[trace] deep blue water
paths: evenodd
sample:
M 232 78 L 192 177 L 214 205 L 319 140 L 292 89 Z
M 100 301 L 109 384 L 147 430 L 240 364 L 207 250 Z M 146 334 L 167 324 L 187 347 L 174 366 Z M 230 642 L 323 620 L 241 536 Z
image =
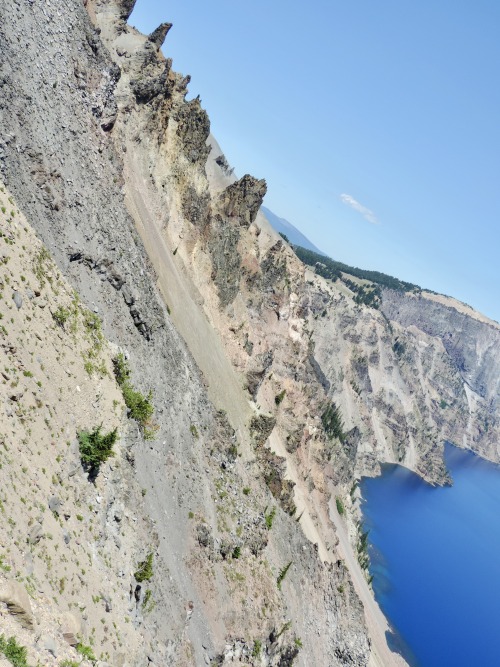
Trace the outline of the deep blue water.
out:
M 423 667 L 498 667 L 500 663 L 500 467 L 487 462 L 472 454 L 446 445 L 446 462 L 454 481 L 453 487 L 433 488 L 409 471 L 399 466 L 385 466 L 380 477 L 372 479 L 364 478 L 361 483 L 365 529 L 369 529 L 370 554 L 375 596 L 394 629 L 397 641 L 407 648 L 405 656 L 414 666 Z

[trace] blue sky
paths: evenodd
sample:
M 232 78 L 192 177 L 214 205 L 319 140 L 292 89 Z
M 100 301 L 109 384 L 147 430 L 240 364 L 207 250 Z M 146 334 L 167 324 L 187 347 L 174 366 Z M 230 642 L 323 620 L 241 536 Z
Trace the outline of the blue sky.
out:
M 266 205 L 279 216 L 286 218 L 335 259 L 364 268 L 379 270 L 460 299 L 500 321 L 500 85 L 500 4 L 495 0 L 419 0 L 342 0 L 308 0 L 254 0 L 249 4 L 234 0 L 138 0 L 130 22 L 144 32 L 150 32 L 164 19 L 174 24 L 162 50 L 174 60 L 174 70 L 191 75 L 190 96 L 200 95 L 211 120 L 212 130 L 237 174 L 251 173 L 268 181 Z

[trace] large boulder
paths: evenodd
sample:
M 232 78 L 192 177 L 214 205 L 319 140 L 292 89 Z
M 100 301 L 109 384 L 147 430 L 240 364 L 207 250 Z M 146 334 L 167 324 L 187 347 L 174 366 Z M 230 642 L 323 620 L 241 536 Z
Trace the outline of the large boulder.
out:
M 81 621 L 73 614 L 69 612 L 65 612 L 61 617 L 60 621 L 62 634 L 66 642 L 71 646 L 76 646 L 78 643 L 78 636 L 82 631 Z
M 7 581 L 0 585 L 0 601 L 5 603 L 10 614 L 16 617 L 19 622 L 24 628 L 33 629 L 34 625 L 34 620 L 29 597 L 27 591 L 19 582 L 13 581 Z

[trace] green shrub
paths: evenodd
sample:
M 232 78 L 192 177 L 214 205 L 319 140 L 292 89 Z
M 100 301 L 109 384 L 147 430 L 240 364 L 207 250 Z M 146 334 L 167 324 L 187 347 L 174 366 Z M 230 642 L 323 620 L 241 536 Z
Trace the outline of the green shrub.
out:
M 261 640 L 258 639 L 254 641 L 254 644 L 252 652 L 252 657 L 258 658 L 260 656 L 262 648 L 262 644 Z
M 326 408 L 321 417 L 323 427 L 329 439 L 337 438 L 343 443 L 345 439 L 345 435 L 343 429 L 343 422 L 339 408 L 332 401 Z
M 337 510 L 340 516 L 344 515 L 345 511 L 345 508 L 341 498 L 338 496 L 336 496 L 336 504 Z
M 144 613 L 148 613 L 152 611 L 155 607 L 156 603 L 152 597 L 152 591 L 148 588 L 145 593 L 142 605 L 144 612 Z
M 281 590 L 281 585 L 283 581 L 286 576 L 288 571 L 292 564 L 292 561 L 291 561 L 281 569 L 277 578 L 277 585 L 279 590 Z
M 12 567 L 4 562 L 5 556 L 4 556 L 0 554 L 0 570 L 4 572 L 10 572 Z
M 113 361 L 114 372 L 117 382 L 121 389 L 125 403 L 129 411 L 130 417 L 137 421 L 142 428 L 145 439 L 152 439 L 157 429 L 156 425 L 152 424 L 151 420 L 154 410 L 151 391 L 145 396 L 134 388 L 130 381 L 130 370 L 123 354 L 121 352 Z
M 28 667 L 27 660 L 27 648 L 18 644 L 17 643 L 15 638 L 11 636 L 8 640 L 3 634 L 0 637 L 0 654 L 3 653 L 6 659 L 15 667 Z
M 64 325 L 69 318 L 71 314 L 70 310 L 67 309 L 61 306 L 59 306 L 56 311 L 51 315 L 55 321 L 59 326 L 64 327 Z
M 149 581 L 153 576 L 153 553 L 149 553 L 145 560 L 138 564 L 138 570 L 134 574 L 136 581 L 140 583 L 144 581 Z
M 92 662 L 96 662 L 97 660 L 93 652 L 92 646 L 88 646 L 81 643 L 78 643 L 75 648 L 77 652 L 85 658 Z
M 276 513 L 276 509 L 274 506 L 268 514 L 264 514 L 266 525 L 269 531 L 272 527 L 273 523 Z
M 106 434 L 101 434 L 101 426 L 97 426 L 93 431 L 80 431 L 77 435 L 79 443 L 79 448 L 81 460 L 85 467 L 96 470 L 104 462 L 110 457 L 114 455 L 113 447 L 118 437 L 117 428 Z
M 153 415 L 154 409 L 152 402 L 152 394 L 151 390 L 146 397 L 137 391 L 127 382 L 122 388 L 123 396 L 126 404 L 130 411 L 130 416 L 143 426 L 145 426 Z

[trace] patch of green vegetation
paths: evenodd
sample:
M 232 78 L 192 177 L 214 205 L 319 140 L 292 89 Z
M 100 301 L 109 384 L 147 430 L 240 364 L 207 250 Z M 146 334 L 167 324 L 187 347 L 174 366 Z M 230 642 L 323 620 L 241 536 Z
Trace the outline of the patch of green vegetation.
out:
M 271 530 L 276 513 L 276 509 L 274 506 L 270 511 L 269 513 L 264 513 L 265 522 L 268 529 L 269 530 Z
M 98 426 L 91 431 L 80 431 L 77 435 L 81 460 L 84 466 L 94 471 L 99 469 L 99 466 L 109 458 L 114 455 L 113 447 L 118 437 L 117 429 L 116 428 L 106 434 L 101 434 L 101 430 L 102 426 Z
M 277 580 L 277 586 L 279 590 L 281 590 L 281 586 L 283 581 L 287 575 L 288 571 L 292 564 L 292 561 L 291 561 L 281 569 L 278 575 Z
M 336 496 L 336 504 L 337 510 L 340 516 L 343 516 L 345 512 L 345 508 L 342 499 L 338 496 Z
M 9 662 L 15 667 L 28 667 L 27 658 L 27 648 L 18 644 L 15 638 L 11 636 L 8 640 L 3 634 L 0 637 L 0 654 L 2 653 Z
M 48 251 L 44 246 L 35 255 L 33 263 L 33 271 L 39 283 L 40 287 L 44 287 L 47 281 L 47 274 L 51 265 L 51 259 L 50 255 Z
M 144 581 L 150 581 L 153 576 L 153 554 L 152 552 L 147 555 L 146 559 L 138 564 L 138 570 L 134 574 L 136 581 L 140 583 Z
M 124 355 L 121 352 L 113 361 L 114 372 L 117 382 L 121 389 L 125 403 L 129 411 L 130 417 L 137 421 L 142 428 L 143 434 L 145 439 L 150 439 L 154 438 L 157 427 L 151 420 L 154 411 L 154 407 L 152 401 L 152 390 L 145 396 L 134 388 L 130 381 L 130 375 L 131 373 Z
M 252 657 L 257 658 L 261 655 L 262 647 L 262 641 L 258 639 L 256 639 L 253 646 L 252 653 Z
M 310 266 L 315 267 L 316 273 L 326 278 L 334 281 L 342 277 L 342 273 L 357 277 L 357 278 L 369 281 L 378 285 L 402 292 L 419 292 L 422 290 L 418 285 L 402 281 L 394 277 L 380 272 L 361 269 L 347 265 L 320 254 L 304 248 L 294 245 L 293 249 L 301 261 Z
M 10 572 L 11 568 L 11 566 L 7 565 L 4 561 L 5 557 L 2 555 L 0 555 L 0 570 L 7 573 L 8 572 Z
M 107 370 L 104 361 L 101 357 L 101 353 L 103 348 L 105 339 L 102 330 L 102 324 L 100 319 L 97 314 L 85 309 L 82 314 L 83 318 L 84 335 L 89 345 L 88 349 L 82 353 L 85 369 L 90 376 L 95 372 L 103 376 L 107 374 Z
M 152 593 L 151 589 L 147 589 L 145 593 L 142 605 L 144 612 L 144 613 L 148 613 L 152 611 L 156 605 L 156 603 L 152 598 Z
M 329 439 L 337 438 L 343 443 L 345 439 L 345 435 L 343 430 L 344 426 L 340 410 L 333 402 L 328 404 L 321 417 L 323 427 Z
M 369 531 L 363 531 L 361 523 L 358 523 L 358 530 L 357 553 L 358 561 L 362 569 L 367 573 L 368 573 L 370 562 L 368 551 L 368 541 Z
M 85 658 L 92 662 L 96 662 L 97 660 L 93 652 L 93 650 L 91 646 L 85 645 L 81 643 L 78 643 L 75 648 L 77 652 Z
M 63 306 L 59 306 L 56 311 L 52 313 L 52 317 L 59 326 L 63 327 L 71 315 L 71 311 Z
M 292 623 L 290 622 L 292 621 L 287 621 L 282 627 L 280 631 L 277 633 L 276 638 L 278 638 L 290 629 Z
M 190 426 L 190 431 L 194 438 L 196 439 L 200 438 L 199 437 L 198 431 L 196 425 L 192 424 Z

